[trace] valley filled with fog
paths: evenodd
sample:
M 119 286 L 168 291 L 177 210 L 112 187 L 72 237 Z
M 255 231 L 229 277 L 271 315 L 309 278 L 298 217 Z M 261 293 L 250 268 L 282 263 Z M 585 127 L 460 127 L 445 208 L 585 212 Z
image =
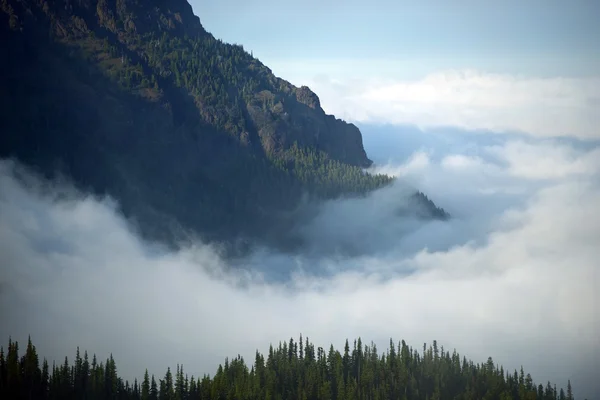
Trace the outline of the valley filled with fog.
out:
M 600 199 L 600 147 L 595 140 L 551 137 L 439 127 L 421 129 L 413 125 L 359 123 L 368 156 L 375 161 L 374 170 L 398 176 L 396 184 L 360 199 L 341 199 L 322 204 L 316 217 L 296 229 L 307 244 L 304 254 L 292 256 L 261 248 L 233 266 L 220 259 L 217 250 L 199 242 L 176 253 L 142 241 L 120 214 L 113 199 L 91 197 L 72 189 L 68 182 L 51 183 L 41 180 L 13 161 L 4 159 L 0 165 L 0 246 L 3 266 L 0 278 L 0 334 L 24 342 L 30 333 L 42 355 L 59 361 L 78 346 L 105 358 L 112 352 L 124 377 L 141 376 L 144 367 L 155 373 L 182 362 L 192 374 L 213 373 L 224 358 L 240 354 L 251 361 L 256 349 L 264 352 L 270 343 L 301 334 L 320 346 L 342 346 L 346 338 L 360 337 L 385 348 L 391 337 L 416 347 L 435 339 L 447 349 L 455 348 L 474 360 L 484 362 L 489 355 L 511 372 L 523 365 L 539 383 L 550 380 L 564 387 L 570 378 L 579 397 L 600 392 L 600 386 L 589 374 L 598 369 L 600 318 L 599 300 L 600 218 L 596 218 Z M 413 187 L 421 191 L 452 215 L 449 221 L 429 221 L 411 217 L 400 211 Z
M 3 0 L 0 14 L 0 304 L 0 398 L 291 399 L 598 399 L 600 392 L 600 66 L 600 2 L 547 0 L 487 2 L 333 1 L 41 1 Z

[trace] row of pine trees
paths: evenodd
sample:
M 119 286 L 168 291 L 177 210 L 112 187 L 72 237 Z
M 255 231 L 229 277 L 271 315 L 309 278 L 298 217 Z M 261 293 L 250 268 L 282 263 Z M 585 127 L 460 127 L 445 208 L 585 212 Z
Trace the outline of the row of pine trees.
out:
M 90 362 L 87 351 L 81 356 L 79 347 L 72 363 L 66 356 L 63 363 L 50 366 L 46 359 L 40 364 L 36 349 L 30 339 L 23 355 L 19 358 L 19 343 L 9 340 L 7 351 L 0 349 L 0 399 L 71 399 L 202 400 L 376 400 L 392 399 L 413 400 L 505 400 L 512 399 L 535 400 L 574 400 L 570 380 L 565 391 L 548 382 L 546 386 L 534 384 L 531 376 L 522 370 L 511 373 L 496 365 L 490 357 L 485 363 L 476 364 L 459 355 L 456 351 L 450 352 L 438 347 L 435 340 L 428 348 L 425 343 L 421 353 L 401 341 L 396 347 L 392 340 L 385 353 L 379 354 L 375 344 L 364 346 L 359 337 L 351 349 L 347 340 L 342 353 L 331 346 L 327 352 L 300 337 L 299 341 L 290 340 L 270 347 L 266 358 L 257 351 L 253 365 L 247 365 L 241 356 L 225 360 L 212 379 L 208 374 L 199 379 L 184 373 L 183 366 L 177 366 L 174 372 L 169 368 L 162 377 L 157 378 L 146 371 L 142 380 L 130 382 L 119 377 L 115 361 L 111 355 L 107 360 L 99 362 L 94 354 Z

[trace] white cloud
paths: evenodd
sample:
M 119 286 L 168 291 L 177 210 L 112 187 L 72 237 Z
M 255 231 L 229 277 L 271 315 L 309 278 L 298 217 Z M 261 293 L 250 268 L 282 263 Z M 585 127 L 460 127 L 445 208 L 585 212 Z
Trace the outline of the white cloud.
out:
M 600 147 L 582 152 L 571 147 L 550 142 L 531 144 L 521 141 L 514 141 L 501 146 L 492 146 L 486 149 L 491 154 L 495 155 L 502 161 L 508 164 L 510 173 L 515 176 L 533 179 L 548 179 L 575 178 L 579 176 L 590 176 L 600 174 Z
M 251 360 L 255 350 L 302 333 L 318 344 L 342 346 L 345 338 L 373 339 L 383 348 L 392 337 L 417 347 L 433 340 L 482 362 L 491 356 L 510 370 L 523 364 L 538 383 L 550 380 L 564 386 L 570 377 L 578 397 L 599 392 L 598 382 L 580 371 L 598 368 L 600 323 L 599 294 L 600 218 L 596 218 L 600 201 L 600 187 L 590 153 L 553 142 L 533 141 L 526 150 L 543 159 L 543 154 L 556 154 L 555 169 L 566 173 L 547 173 L 545 167 L 532 174 L 523 166 L 531 158 L 517 141 L 491 147 L 500 164 L 486 158 L 487 148 L 480 148 L 477 156 L 453 152 L 434 154 L 424 147 L 395 170 L 457 216 L 450 222 L 417 222 L 394 214 L 407 190 L 401 185 L 366 198 L 325 203 L 316 219 L 302 230 L 314 252 L 294 258 L 264 250 L 245 261 L 251 273 L 233 274 L 209 247 L 200 245 L 175 253 L 148 250 L 115 212 L 113 203 L 73 194 L 59 198 L 46 189 L 18 184 L 9 163 L 0 163 L 0 253 L 2 257 L 0 300 L 0 337 L 24 340 L 30 332 L 42 353 L 59 360 L 79 345 L 105 357 L 112 351 L 123 374 L 140 376 L 146 366 L 161 375 L 168 364 L 183 363 L 190 374 L 213 373 L 224 357 L 240 354 Z M 319 251 L 353 241 L 363 253 L 351 258 Z M 284 282 L 265 281 L 253 272 L 270 273 L 286 269 L 298 272 Z
M 462 169 L 478 168 L 483 166 L 483 162 L 480 158 L 476 157 L 471 157 L 463 155 L 457 154 L 447 156 L 443 159 L 441 163 L 442 167 L 447 168 L 463 170 Z
M 389 164 L 373 167 L 373 173 L 379 173 L 397 177 L 401 177 L 425 171 L 431 166 L 430 155 L 426 151 L 420 150 L 422 151 L 415 152 L 404 164 L 400 165 Z
M 420 80 L 363 80 L 359 83 L 349 80 L 345 83 L 335 82 L 322 77 L 305 81 L 320 97 L 322 106 L 327 112 L 350 121 L 417 125 L 423 128 L 446 126 L 453 126 L 466 129 L 517 132 L 521 132 L 540 137 L 572 136 L 584 139 L 600 139 L 600 113 L 597 108 L 600 103 L 600 77 L 580 78 L 536 78 L 487 73 L 473 70 L 452 70 L 430 74 Z

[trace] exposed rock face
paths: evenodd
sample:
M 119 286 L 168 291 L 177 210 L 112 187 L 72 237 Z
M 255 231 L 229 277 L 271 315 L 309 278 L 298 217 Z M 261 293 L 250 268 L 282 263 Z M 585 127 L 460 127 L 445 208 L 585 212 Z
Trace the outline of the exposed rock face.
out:
M 302 86 L 296 90 L 296 98 L 300 103 L 305 105 L 313 109 L 320 109 L 320 102 L 318 96 L 313 92 L 306 86 Z
M 248 112 L 256 126 L 260 126 L 259 135 L 264 148 L 270 152 L 275 152 L 289 148 L 296 141 L 300 146 L 317 148 L 329 154 L 332 158 L 348 164 L 363 167 L 368 167 L 373 163 L 367 156 L 363 146 L 361 133 L 355 125 L 346 123 L 330 115 L 326 115 L 321 107 L 318 96 L 307 87 L 296 88 L 290 85 L 287 89 L 296 95 L 290 96 L 284 96 L 265 91 L 258 94 L 248 105 Z M 289 84 L 282 82 L 285 86 Z

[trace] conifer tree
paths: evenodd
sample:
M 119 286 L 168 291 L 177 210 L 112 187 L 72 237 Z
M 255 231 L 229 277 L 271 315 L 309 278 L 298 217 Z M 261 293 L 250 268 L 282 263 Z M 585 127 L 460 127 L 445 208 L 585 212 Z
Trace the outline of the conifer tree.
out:
M 150 376 L 146 368 L 141 385 L 135 377 L 132 384 L 118 376 L 116 363 L 112 355 L 103 363 L 97 364 L 95 354 L 90 367 L 87 361 L 87 352 L 82 360 L 77 350 L 72 366 L 66 357 L 61 365 L 54 364 L 50 374 L 46 359 L 39 368 L 35 346 L 29 341 L 25 354 L 18 360 L 18 343 L 9 341 L 9 355 L 0 348 L 0 393 L 3 399 L 58 399 L 85 398 L 89 399 L 214 400 L 243 399 L 353 400 L 413 399 L 418 400 L 473 399 L 560 400 L 573 399 L 573 391 L 569 380 L 566 393 L 549 382 L 545 385 L 533 383 L 530 374 L 505 373 L 503 367 L 494 364 L 491 357 L 484 363 L 475 363 L 464 358 L 461 366 L 460 355 L 454 350 L 452 355 L 441 347 L 436 358 L 436 342 L 421 354 L 406 345 L 404 341 L 399 342 L 397 348 L 391 340 L 388 350 L 380 354 L 375 343 L 364 346 L 360 338 L 355 343 L 352 354 L 346 339 L 343 355 L 331 345 L 327 351 L 319 346 L 315 354 L 314 345 L 308 339 L 303 343 L 307 356 L 302 360 L 289 350 L 296 348 L 296 343 L 284 341 L 276 348 L 270 347 L 267 360 L 257 351 L 250 370 L 240 355 L 219 365 L 213 379 L 206 375 L 201 380 L 185 375 L 183 365 L 177 365 L 174 377 L 168 367 L 158 387 L 154 375 Z M 19 380 L 8 381 L 8 370 L 11 365 L 18 370 Z
M 141 400 L 149 400 L 150 396 L 150 382 L 148 370 L 146 369 L 144 374 L 144 378 L 142 383 L 141 394 Z
M 154 375 L 152 375 L 151 379 L 150 394 L 149 396 L 150 400 L 158 400 L 158 390 L 157 383 L 156 383 Z

